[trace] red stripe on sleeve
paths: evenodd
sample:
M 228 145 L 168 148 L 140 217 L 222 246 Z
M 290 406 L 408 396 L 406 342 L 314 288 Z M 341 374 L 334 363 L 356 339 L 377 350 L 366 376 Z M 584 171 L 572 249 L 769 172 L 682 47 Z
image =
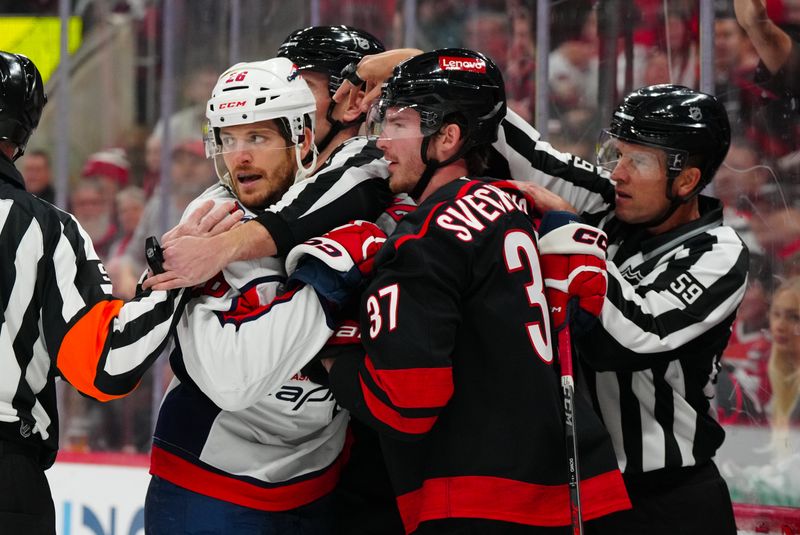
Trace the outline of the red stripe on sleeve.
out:
M 395 243 L 395 249 L 398 249 L 401 245 L 410 240 L 414 239 L 418 239 L 426 234 L 429 227 L 430 223 L 435 215 L 439 207 L 446 204 L 446 202 L 440 202 L 432 208 L 423 225 L 420 231 L 416 234 L 410 234 L 400 237 Z
M 364 361 L 368 372 L 373 378 L 378 387 L 385 392 L 393 405 L 400 408 L 439 408 L 444 406 L 449 400 L 453 392 L 452 367 L 430 368 L 415 368 L 391 370 L 376 370 L 371 359 L 368 355 Z
M 363 378 L 359 377 L 362 393 L 368 409 L 375 418 L 392 428 L 403 433 L 420 435 L 428 432 L 433 426 L 436 420 L 435 416 L 430 417 L 416 418 L 405 417 L 393 408 L 385 403 L 376 396 L 373 393 L 363 380 Z

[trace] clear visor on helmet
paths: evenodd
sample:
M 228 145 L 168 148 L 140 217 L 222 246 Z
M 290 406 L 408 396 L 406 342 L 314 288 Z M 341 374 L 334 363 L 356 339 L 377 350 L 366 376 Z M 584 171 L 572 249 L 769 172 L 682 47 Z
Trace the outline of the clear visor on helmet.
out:
M 389 104 L 386 100 L 382 99 L 372 105 L 367 115 L 366 124 L 367 136 L 372 139 L 399 139 L 420 138 L 428 136 L 438 131 L 441 123 L 438 113 L 415 104 L 408 105 L 398 104 Z
M 252 152 L 260 152 L 266 150 L 287 150 L 287 144 L 282 134 L 274 129 L 254 124 L 251 129 L 238 127 L 230 130 L 223 128 L 218 130 L 218 134 L 215 134 L 214 129 L 209 127 L 205 137 L 206 156 L 210 158 L 220 155 L 247 151 Z
M 254 123 L 246 125 L 238 125 L 226 128 L 218 128 L 216 135 L 214 129 L 209 125 L 204 137 L 206 157 L 213 160 L 217 175 L 224 183 L 228 183 L 229 168 L 238 164 L 244 158 L 251 160 L 263 154 L 269 155 L 276 154 L 280 151 L 294 150 L 295 145 L 287 142 L 279 131 L 273 128 L 266 127 L 262 124 Z
M 623 170 L 630 174 L 635 174 L 642 177 L 661 178 L 665 160 L 664 151 L 656 148 L 626 142 L 616 137 L 605 129 L 601 134 L 597 151 L 597 165 L 610 174 L 619 169 Z

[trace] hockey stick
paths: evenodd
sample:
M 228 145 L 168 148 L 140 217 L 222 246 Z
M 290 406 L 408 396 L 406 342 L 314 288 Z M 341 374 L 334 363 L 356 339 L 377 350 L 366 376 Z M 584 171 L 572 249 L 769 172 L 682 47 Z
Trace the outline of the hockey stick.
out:
M 561 381 L 564 402 L 565 434 L 569 476 L 568 479 L 570 502 L 571 523 L 573 535 L 584 535 L 580 493 L 580 477 L 575 413 L 574 390 L 574 380 L 572 354 L 572 343 L 568 319 L 566 323 L 558 333 L 558 354 L 560 367 Z M 568 305 L 567 319 L 570 317 L 570 306 Z

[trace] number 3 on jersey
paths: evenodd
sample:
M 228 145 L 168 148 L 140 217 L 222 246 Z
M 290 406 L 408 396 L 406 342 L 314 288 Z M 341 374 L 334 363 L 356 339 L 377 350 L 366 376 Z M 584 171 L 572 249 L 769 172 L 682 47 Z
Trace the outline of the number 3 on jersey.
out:
M 383 325 L 383 319 L 380 308 L 379 298 L 388 299 L 388 327 L 389 331 L 393 331 L 396 327 L 397 323 L 397 313 L 399 290 L 397 283 L 378 289 L 377 296 L 373 295 L 369 296 L 366 305 L 369 316 L 370 324 L 369 334 L 371 339 L 374 339 L 380 332 Z
M 526 294 L 529 306 L 533 309 L 533 316 L 541 319 L 530 322 L 525 325 L 531 343 L 536 354 L 546 363 L 551 363 L 553 358 L 550 334 L 550 326 L 548 310 L 543 284 L 538 253 L 532 237 L 527 233 L 520 231 L 512 231 L 505 235 L 503 254 L 506 267 L 509 273 L 521 270 L 527 266 L 530 272 L 531 282 L 525 285 Z

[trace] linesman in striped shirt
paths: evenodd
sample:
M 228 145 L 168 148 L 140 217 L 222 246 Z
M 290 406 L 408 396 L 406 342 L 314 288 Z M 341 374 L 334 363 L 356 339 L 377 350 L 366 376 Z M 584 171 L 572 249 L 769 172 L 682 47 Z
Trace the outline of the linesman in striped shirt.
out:
M 720 356 L 729 339 L 732 322 L 745 290 L 749 252 L 734 231 L 723 223 L 720 201 L 700 194 L 726 156 L 730 141 L 730 127 L 724 107 L 713 97 L 675 84 L 646 87 L 630 94 L 616 110 L 599 146 L 598 165 L 610 173 L 611 180 L 588 185 L 557 178 L 547 188 L 528 185 L 539 209 L 571 210 L 608 233 L 608 288 L 600 322 L 576 343 L 595 405 L 611 435 L 617 457 L 634 509 L 598 520 L 596 527 L 613 534 L 735 534 L 736 530 L 729 492 L 712 459 L 725 437 L 711 406 Z
M 0 326 L 0 532 L 30 535 L 55 534 L 54 504 L 44 472 L 54 462 L 58 446 L 58 421 L 55 380 L 59 375 L 84 394 L 104 402 L 129 394 L 164 347 L 167 335 L 180 315 L 182 291 L 145 292 L 126 305 L 111 296 L 111 283 L 89 237 L 73 216 L 25 191 L 23 178 L 12 163 L 24 153 L 26 143 L 39 122 L 46 100 L 42 80 L 36 66 L 23 55 L 0 52 L 0 250 L 0 300 L 4 312 Z

